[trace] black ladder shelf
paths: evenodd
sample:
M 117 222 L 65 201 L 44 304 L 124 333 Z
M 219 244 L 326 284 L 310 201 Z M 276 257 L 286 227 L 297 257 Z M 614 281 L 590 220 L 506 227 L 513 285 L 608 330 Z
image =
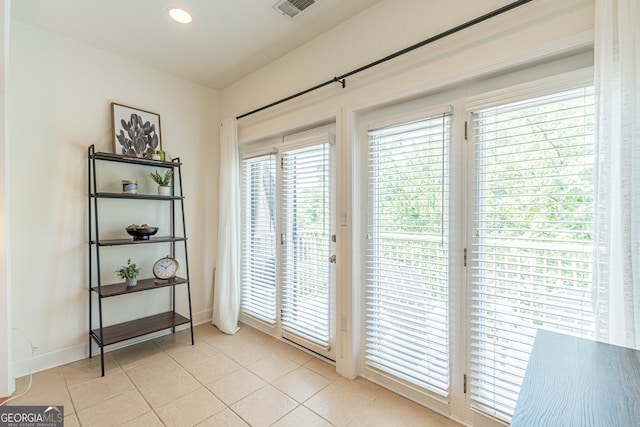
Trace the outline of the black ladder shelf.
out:
M 104 362 L 104 347 L 134 338 L 168 329 L 174 332 L 177 326 L 189 324 L 192 346 L 194 340 L 186 228 L 184 212 L 184 197 L 182 187 L 181 162 L 179 158 L 168 161 L 163 161 L 126 157 L 108 153 L 96 152 L 93 144 L 88 149 L 88 220 L 89 236 L 88 240 L 89 310 L 89 357 L 92 357 L 92 342 L 96 343 L 100 349 L 101 365 L 101 375 L 105 375 Z M 166 281 L 158 281 L 153 278 L 139 279 L 136 286 L 128 287 L 126 283 L 102 284 L 100 253 L 102 247 L 152 244 L 169 243 L 172 258 L 176 253 L 176 244 L 184 243 L 185 276 Z M 101 239 L 98 219 L 99 199 L 141 200 L 151 200 L 169 203 L 171 211 L 170 232 L 168 236 L 152 237 L 148 240 L 118 239 Z M 122 163 L 170 169 L 174 171 L 170 196 L 163 196 L 148 194 L 135 194 L 104 192 L 97 192 L 97 170 L 96 166 L 98 161 Z M 103 299 L 162 288 L 171 287 L 171 310 L 122 323 L 105 326 L 103 322 Z M 177 285 L 186 285 L 189 312 L 187 317 L 176 312 L 176 289 Z M 182 236 L 177 235 L 175 221 L 176 203 L 180 204 L 178 212 L 181 216 Z M 93 327 L 93 305 L 97 303 L 99 326 Z M 179 194 L 175 194 L 175 177 L 178 177 Z

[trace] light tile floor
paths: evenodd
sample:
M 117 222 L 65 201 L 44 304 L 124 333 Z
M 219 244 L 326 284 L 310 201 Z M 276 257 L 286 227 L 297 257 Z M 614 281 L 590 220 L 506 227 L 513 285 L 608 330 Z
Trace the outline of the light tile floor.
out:
M 106 376 L 100 378 L 100 357 L 87 359 L 34 374 L 32 388 L 26 395 L 12 401 L 8 405 L 64 405 L 66 427 L 79 426 L 255 426 L 300 427 L 347 426 L 415 426 L 454 427 L 458 424 L 364 379 L 348 380 L 337 374 L 333 366 L 306 353 L 246 326 L 233 336 L 223 334 L 213 326 L 206 324 L 194 327 L 195 345 L 191 344 L 188 330 L 107 353 L 105 357 Z M 17 394 L 27 388 L 28 376 L 17 381 Z

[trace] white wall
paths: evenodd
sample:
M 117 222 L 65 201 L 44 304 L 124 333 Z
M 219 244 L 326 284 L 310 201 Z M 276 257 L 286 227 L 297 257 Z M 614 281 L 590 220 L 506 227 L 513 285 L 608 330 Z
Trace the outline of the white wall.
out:
M 38 348 L 33 367 L 38 370 L 86 357 L 88 345 L 87 246 L 87 146 L 95 143 L 97 151 L 112 152 L 110 105 L 111 101 L 159 113 L 161 118 L 163 148 L 171 158 L 179 156 L 184 164 L 183 176 L 189 241 L 193 310 L 196 322 L 210 319 L 217 225 L 218 105 L 220 95 L 215 91 L 145 66 L 17 22 L 12 22 L 11 43 L 8 155 L 10 193 L 9 198 L 11 243 L 10 247 L 13 324 L 25 333 Z M 131 223 L 141 223 L 153 215 L 153 207 L 141 201 L 137 206 L 101 203 L 101 232 L 126 237 L 124 227 Z M 107 300 L 109 321 L 113 322 L 157 312 L 156 304 L 165 304 L 169 297 L 160 290 L 140 296 Z M 150 276 L 150 267 L 154 260 L 168 253 L 168 248 L 156 248 L 149 254 L 136 248 L 103 248 L 104 261 L 103 276 L 107 283 L 117 281 L 113 272 L 130 256 L 143 266 L 143 274 Z M 138 177 L 142 190 L 155 191 L 145 172 L 119 171 L 112 174 L 106 174 L 105 188 L 117 191 L 121 177 Z M 30 348 L 15 336 L 13 355 L 17 377 L 29 371 Z
M 415 95 L 426 91 L 431 87 L 475 74 L 490 64 L 504 63 L 508 58 L 542 49 L 549 44 L 593 30 L 593 0 L 537 0 L 528 4 L 347 79 L 346 90 L 337 83 L 240 121 L 239 130 L 242 140 L 251 140 L 269 133 L 283 125 L 284 117 L 294 118 L 293 122 L 302 120 L 300 108 L 311 109 L 308 116 L 318 115 L 319 111 L 331 111 L 344 106 L 354 109 Z M 471 0 L 446 1 L 402 0 L 383 0 L 364 12 L 222 91 L 222 116 L 227 117 L 236 116 L 325 81 L 383 57 L 509 3 L 504 0 L 477 1 Z M 267 124 L 271 117 L 275 117 L 274 124 Z
M 7 208 L 6 203 L 7 199 L 6 176 L 6 125 L 5 121 L 6 103 L 6 75 L 8 51 L 10 7 L 10 0 L 2 0 L 0 4 L 0 57 L 2 61 L 0 68 L 0 201 L 0 324 L 5 326 L 0 328 L 0 398 L 8 396 L 14 391 L 14 382 L 10 364 L 12 344 L 11 294 L 8 282 L 7 263 L 7 243 L 8 239 L 7 228 Z

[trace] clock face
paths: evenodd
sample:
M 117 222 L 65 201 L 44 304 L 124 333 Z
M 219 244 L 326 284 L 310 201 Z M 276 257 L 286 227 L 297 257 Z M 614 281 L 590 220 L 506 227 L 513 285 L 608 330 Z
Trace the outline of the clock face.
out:
M 156 261 L 153 267 L 153 273 L 156 278 L 165 280 L 170 279 L 176 276 L 179 266 L 177 261 L 174 258 L 166 257 L 160 259 Z

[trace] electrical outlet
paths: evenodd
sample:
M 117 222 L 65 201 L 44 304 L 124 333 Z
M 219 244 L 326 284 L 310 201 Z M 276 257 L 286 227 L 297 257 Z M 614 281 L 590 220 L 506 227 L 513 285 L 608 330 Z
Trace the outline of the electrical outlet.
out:
M 39 348 L 39 347 L 34 345 L 33 347 L 32 345 L 32 354 L 34 354 L 38 352 Z

